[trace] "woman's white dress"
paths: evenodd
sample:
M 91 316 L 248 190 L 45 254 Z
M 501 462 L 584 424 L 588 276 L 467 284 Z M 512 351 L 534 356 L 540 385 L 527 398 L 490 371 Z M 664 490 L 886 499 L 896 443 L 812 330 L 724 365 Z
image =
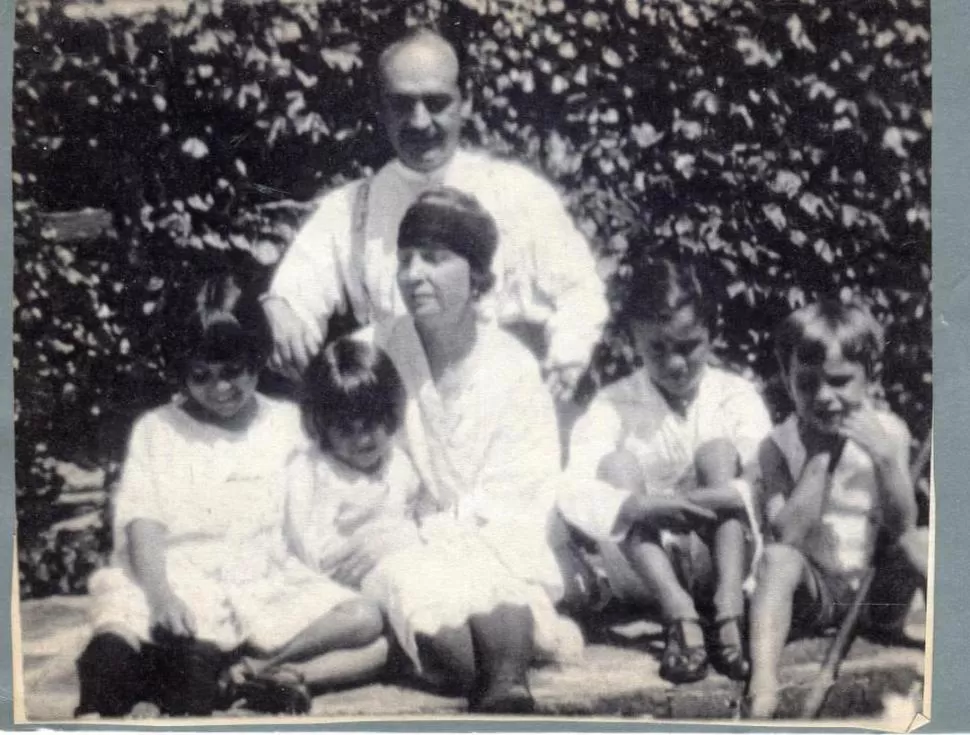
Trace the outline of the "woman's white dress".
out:
M 502 605 L 527 605 L 534 615 L 536 652 L 540 658 L 562 660 L 580 655 L 583 639 L 575 623 L 557 613 L 554 602 L 563 596 L 562 574 L 552 549 L 556 490 L 560 474 L 558 433 L 554 408 L 533 355 L 509 334 L 487 324 L 479 324 L 472 374 L 456 395 L 446 400 L 438 391 L 412 318 L 402 317 L 377 326 L 374 340 L 390 354 L 406 385 L 409 399 L 401 437 L 436 511 L 418 519 L 426 545 L 394 554 L 383 562 L 380 594 L 399 639 L 419 666 L 414 636 L 462 626 L 470 615 L 489 612 Z

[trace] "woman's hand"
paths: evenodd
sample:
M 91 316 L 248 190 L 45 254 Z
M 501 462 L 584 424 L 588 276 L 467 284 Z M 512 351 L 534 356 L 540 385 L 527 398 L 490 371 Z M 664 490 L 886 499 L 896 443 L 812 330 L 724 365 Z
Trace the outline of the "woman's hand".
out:
M 167 592 L 150 601 L 151 613 L 150 629 L 155 637 L 163 637 L 190 638 L 196 636 L 197 628 L 195 617 L 183 600 L 172 592 Z
M 372 540 L 368 537 L 355 539 L 351 541 L 345 554 L 335 564 L 332 578 L 339 583 L 352 588 L 359 588 L 362 581 L 376 565 L 383 554 L 384 549 L 375 548 L 377 544 L 367 542 Z

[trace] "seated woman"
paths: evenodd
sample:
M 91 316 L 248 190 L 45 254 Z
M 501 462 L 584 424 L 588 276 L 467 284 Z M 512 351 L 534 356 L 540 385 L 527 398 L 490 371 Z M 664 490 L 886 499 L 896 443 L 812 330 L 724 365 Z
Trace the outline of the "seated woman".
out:
M 692 267 L 663 261 L 642 266 L 634 276 L 621 316 L 630 329 L 632 342 L 644 368 L 601 391 L 577 425 L 571 442 L 570 483 L 564 486 L 558 503 L 566 520 L 595 540 L 600 552 L 599 564 L 615 597 L 658 607 L 669 628 L 660 674 L 675 683 L 697 681 L 707 674 L 708 658 L 698 605 L 703 601 L 712 612 L 712 663 L 724 674 L 739 681 L 747 677 L 749 666 L 744 654 L 744 586 L 757 533 L 750 496 L 736 479 L 771 428 L 768 412 L 756 389 L 745 379 L 707 364 L 715 314 Z
M 497 239 L 495 223 L 473 197 L 448 188 L 426 192 L 409 209 L 400 225 L 398 281 L 409 315 L 376 326 L 373 338 L 391 357 L 403 379 L 409 397 L 401 436 L 426 492 L 428 509 L 418 517 L 423 545 L 384 558 L 368 580 L 367 589 L 384 601 L 394 631 L 422 674 L 460 684 L 475 712 L 531 712 L 534 708 L 526 673 L 537 656 L 555 658 L 581 651 L 582 638 L 576 625 L 557 614 L 553 602 L 563 594 L 561 575 L 549 541 L 560 455 L 555 411 L 535 358 L 513 337 L 478 316 L 477 303 L 492 285 L 491 262 Z M 369 573 L 373 564 L 363 544 L 344 566 L 353 572 L 335 576 L 350 585 Z

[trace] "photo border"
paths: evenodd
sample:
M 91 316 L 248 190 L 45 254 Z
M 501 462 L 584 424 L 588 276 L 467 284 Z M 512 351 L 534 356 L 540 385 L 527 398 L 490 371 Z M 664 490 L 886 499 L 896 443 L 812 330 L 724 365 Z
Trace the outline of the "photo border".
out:
M 933 686 L 932 720 L 921 732 L 954 732 L 967 727 L 970 643 L 962 612 L 970 608 L 970 590 L 962 571 L 970 567 L 970 543 L 966 542 L 970 519 L 970 493 L 965 492 L 970 421 L 967 398 L 970 393 L 970 264 L 967 259 L 970 228 L 970 141 L 970 98 L 967 81 L 970 76 L 970 0 L 932 0 L 933 93 L 932 194 L 934 385 L 934 473 L 936 492 L 936 569 L 956 572 L 935 574 L 935 640 L 931 663 Z M 645 721 L 607 722 L 578 719 L 534 722 L 523 720 L 454 720 L 438 718 L 432 721 L 368 721 L 333 723 L 242 725 L 230 728 L 258 731 L 306 730 L 408 732 L 597 731 L 727 732 L 753 729 L 749 722 L 739 726 L 690 724 Z M 7 570 L 0 578 L 11 595 L 11 607 L 0 606 L 0 624 L 10 631 L 16 566 L 13 550 L 15 512 L 12 347 L 12 301 L 0 301 L 0 364 L 11 367 L 0 371 L 0 402 L 12 409 L 0 413 L 0 466 L 7 468 L 0 476 L 0 569 Z M 0 1 L 0 171 L 11 172 L 13 37 L 16 0 Z M 13 251 L 12 180 L 8 174 L 0 175 L 0 270 L 12 294 Z M 0 729 L 30 730 L 38 725 L 13 725 L 12 635 L 0 636 L 0 661 L 10 665 L 0 665 Z M 138 727 L 111 724 L 111 730 L 159 730 L 158 725 Z M 783 724 L 772 731 L 800 732 L 807 726 Z M 64 727 L 79 730 L 104 730 L 104 726 L 79 724 Z M 226 721 L 210 727 L 191 725 L 192 730 L 226 730 Z M 178 730 L 186 729 L 172 722 L 163 724 Z

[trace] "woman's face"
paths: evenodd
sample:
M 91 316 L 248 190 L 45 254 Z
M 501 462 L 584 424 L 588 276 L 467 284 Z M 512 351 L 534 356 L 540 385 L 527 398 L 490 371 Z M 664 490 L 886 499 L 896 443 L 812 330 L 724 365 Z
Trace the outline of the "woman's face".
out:
M 693 398 L 709 353 L 710 341 L 709 330 L 697 316 L 693 307 L 689 305 L 676 311 L 669 320 L 659 321 L 632 320 L 631 327 L 635 348 L 644 363 L 650 377 L 667 395 L 680 399 L 689 399 Z
M 471 271 L 467 260 L 453 251 L 436 244 L 420 244 L 398 248 L 398 267 L 397 278 L 400 290 L 410 314 L 419 322 L 458 321 L 472 304 Z

